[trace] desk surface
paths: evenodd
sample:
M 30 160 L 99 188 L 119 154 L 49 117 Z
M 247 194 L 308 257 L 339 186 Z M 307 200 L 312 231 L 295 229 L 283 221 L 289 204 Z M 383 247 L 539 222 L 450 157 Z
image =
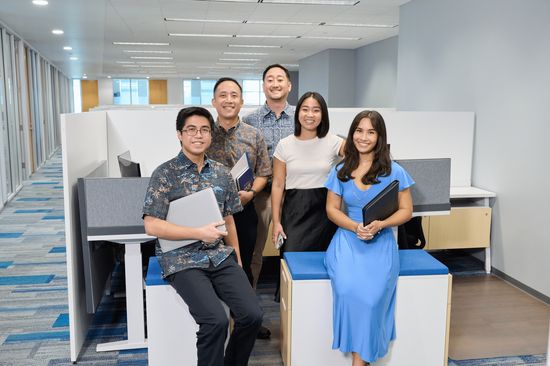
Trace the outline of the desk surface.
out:
M 478 188 L 470 186 L 471 187 L 455 187 L 451 186 L 450 191 L 450 199 L 457 198 L 489 198 L 496 197 L 496 193 Z

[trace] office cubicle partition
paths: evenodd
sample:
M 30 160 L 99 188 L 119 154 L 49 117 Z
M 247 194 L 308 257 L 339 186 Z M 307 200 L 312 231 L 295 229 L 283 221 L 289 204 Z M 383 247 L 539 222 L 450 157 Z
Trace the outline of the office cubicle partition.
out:
M 83 256 L 77 193 L 77 179 L 86 176 L 101 160 L 107 160 L 108 177 L 121 177 L 116 156 L 128 150 L 132 151 L 133 159 L 140 162 L 142 175 L 147 178 L 159 164 L 174 157 L 181 149 L 176 133 L 175 122 L 178 109 L 163 111 L 148 110 L 132 111 L 116 110 L 62 115 L 62 133 L 65 211 L 70 331 L 71 337 L 71 360 L 75 362 L 94 316 L 87 311 Z M 381 111 L 387 125 L 388 137 L 394 159 L 421 159 L 448 158 L 452 159 L 451 174 L 451 186 L 471 186 L 471 167 L 473 148 L 474 112 L 405 112 Z M 331 133 L 347 135 L 352 118 L 363 109 L 329 109 L 331 124 Z M 216 110 L 210 109 L 215 117 Z M 243 108 L 242 115 L 247 112 Z

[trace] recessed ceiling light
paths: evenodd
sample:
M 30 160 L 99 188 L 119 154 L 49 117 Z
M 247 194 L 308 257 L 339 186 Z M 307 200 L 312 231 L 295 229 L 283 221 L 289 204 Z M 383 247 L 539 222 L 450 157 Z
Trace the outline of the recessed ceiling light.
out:
M 171 60 L 174 58 L 172 57 L 156 57 L 138 56 L 133 56 L 129 58 L 132 59 L 146 59 L 167 60 Z
M 111 78 L 111 76 L 107 76 L 107 78 Z
M 134 42 L 112 42 L 113 44 L 118 45 L 139 45 L 158 46 L 167 46 L 171 44 L 169 43 L 152 43 Z
M 148 76 L 145 78 L 149 79 L 151 77 Z
M 33 0 L 33 4 L 38 5 L 47 5 L 48 3 L 48 1 L 42 0 Z
M 167 51 L 149 50 L 124 50 L 121 52 L 128 53 L 172 53 L 172 51 Z
M 72 50 L 72 47 L 68 46 L 66 46 L 62 48 L 65 50 Z
M 62 34 L 65 33 L 61 30 L 53 30 L 52 33 L 57 34 Z
M 227 47 L 247 48 L 282 48 L 282 46 L 278 46 L 260 45 L 227 45 Z
M 69 59 L 73 60 L 77 60 L 77 57 L 72 57 Z
M 85 75 L 84 74 L 83 79 L 87 79 L 87 76 Z

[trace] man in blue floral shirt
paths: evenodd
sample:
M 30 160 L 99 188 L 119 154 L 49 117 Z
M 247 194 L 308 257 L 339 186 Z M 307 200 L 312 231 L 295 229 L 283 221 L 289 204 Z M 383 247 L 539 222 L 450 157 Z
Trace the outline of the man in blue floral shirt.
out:
M 182 150 L 176 157 L 160 165 L 152 174 L 143 209 L 145 229 L 148 235 L 174 240 L 187 239 L 197 239 L 196 243 L 164 253 L 157 243 L 156 254 L 162 269 L 162 275 L 175 289 L 185 302 L 199 327 L 197 343 L 198 366 L 246 366 L 264 314 L 240 264 L 239 248 L 233 215 L 242 209 L 236 187 L 227 168 L 208 157 L 205 153 L 211 142 L 211 133 L 215 121 L 206 109 L 198 107 L 183 108 L 177 116 L 176 127 Z M 210 187 L 214 190 L 227 231 L 221 231 L 216 228 L 224 222 L 212 223 L 201 228 L 180 227 L 165 221 L 170 202 Z M 234 321 L 234 327 L 224 354 L 224 347 L 229 321 L 219 299 L 229 305 Z
M 294 133 L 294 117 L 295 107 L 290 105 L 286 100 L 291 89 L 289 70 L 278 64 L 269 65 L 264 71 L 262 87 L 267 100 L 265 104 L 242 118 L 243 122 L 260 130 L 266 139 L 268 154 L 273 167 L 273 154 L 280 140 Z M 269 180 L 263 191 L 258 193 L 255 200 L 256 209 L 258 214 L 257 236 L 251 266 L 251 271 L 254 277 L 254 289 L 258 280 L 262 265 L 262 256 L 268 233 L 271 220 L 271 188 L 272 176 Z

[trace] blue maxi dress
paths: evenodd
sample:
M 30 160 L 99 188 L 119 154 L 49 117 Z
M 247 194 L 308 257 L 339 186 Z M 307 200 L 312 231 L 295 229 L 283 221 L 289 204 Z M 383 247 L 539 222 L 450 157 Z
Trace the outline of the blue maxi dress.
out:
M 338 228 L 326 252 L 325 263 L 331 281 L 333 296 L 333 349 L 338 349 L 342 352 L 357 352 L 364 361 L 373 362 L 387 354 L 390 341 L 396 338 L 394 311 L 395 311 L 396 285 L 400 267 L 397 244 L 391 228 L 385 228 L 370 241 L 360 240 L 354 232 L 342 228 Z M 368 192 L 359 190 L 351 181 L 343 182 L 336 177 L 338 167 L 333 168 L 325 183 L 325 187 L 343 198 L 347 205 L 349 217 L 356 222 L 362 222 L 362 207 L 394 180 L 399 180 L 401 191 L 415 183 L 401 166 L 392 161 L 392 173 L 387 177 L 377 177 L 382 182 L 371 186 Z

